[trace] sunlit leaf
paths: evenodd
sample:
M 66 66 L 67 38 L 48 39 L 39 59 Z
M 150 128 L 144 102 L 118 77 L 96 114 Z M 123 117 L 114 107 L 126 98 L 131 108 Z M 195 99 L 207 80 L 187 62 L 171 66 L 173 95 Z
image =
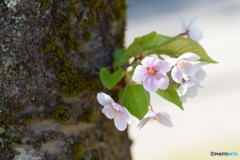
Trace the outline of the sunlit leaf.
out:
M 123 95 L 124 93 L 124 97 L 122 103 L 123 106 L 126 107 L 131 114 L 139 119 L 142 119 L 147 112 L 148 111 L 149 101 L 149 93 L 145 91 L 142 85 L 136 85 L 138 84 L 128 87 L 125 91 L 125 88 L 120 91 L 119 97 L 121 98 Z
M 200 56 L 201 57 L 200 61 L 205 61 L 211 63 L 217 63 L 217 62 L 210 58 L 205 51 L 201 45 L 197 42 L 189 38 L 182 37 L 178 37 L 168 43 L 157 48 L 164 52 L 168 52 L 167 53 L 172 55 L 176 57 L 177 57 L 185 53 L 190 52 L 194 53 Z
M 157 89 L 159 90 L 156 92 L 157 94 L 165 99 L 170 102 L 176 105 L 181 109 L 183 110 L 182 102 L 181 102 L 176 90 L 177 89 L 174 89 L 170 84 L 166 90 Z
M 100 71 L 100 77 L 101 81 L 106 88 L 110 89 L 114 87 L 121 79 L 123 74 L 123 70 L 120 68 L 114 72 L 113 73 L 109 73 L 111 72 L 107 69 L 108 68 L 102 67 Z

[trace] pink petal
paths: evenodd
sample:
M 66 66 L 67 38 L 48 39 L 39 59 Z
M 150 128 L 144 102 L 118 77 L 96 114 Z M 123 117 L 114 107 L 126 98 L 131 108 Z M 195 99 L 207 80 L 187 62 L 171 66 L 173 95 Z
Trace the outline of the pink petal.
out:
M 127 111 L 128 112 L 123 112 L 123 114 L 128 124 L 132 124 L 132 118 L 131 114 Z
M 171 66 L 169 62 L 162 60 L 158 59 L 160 60 L 157 60 L 155 61 L 159 63 L 156 63 L 156 68 L 159 72 L 166 73 L 170 71 L 171 70 Z
M 169 84 L 169 79 L 167 75 L 165 74 L 159 73 L 155 76 L 159 77 L 157 78 L 159 83 L 158 87 L 163 90 L 167 89 Z
M 196 72 L 196 70 L 193 64 L 189 63 L 185 63 L 183 67 L 181 69 L 183 72 L 184 73 L 188 75 L 189 76 L 194 76 Z
M 179 68 L 175 66 L 175 68 L 174 66 L 171 72 L 171 75 L 173 80 L 178 83 L 182 83 L 182 72 L 178 69 Z
M 119 131 L 124 131 L 127 127 L 127 120 L 125 118 L 124 114 L 120 113 L 118 113 L 114 119 L 114 123 L 116 127 Z
M 186 25 L 184 19 L 180 17 L 180 20 L 179 21 L 182 32 L 185 33 L 186 31 Z
M 194 17 L 190 22 L 187 28 L 189 30 L 191 30 L 193 28 L 200 17 L 198 16 L 196 17 Z
M 142 65 L 145 67 L 153 67 L 154 65 L 153 66 L 154 62 L 158 59 L 154 57 L 148 57 L 146 58 L 142 61 Z
M 148 113 L 143 117 L 146 118 L 150 118 L 155 117 L 157 113 L 155 111 L 149 110 Z
M 122 114 L 123 118 L 125 118 L 128 124 L 131 124 L 132 122 L 132 117 L 128 110 L 124 107 L 116 103 L 113 103 L 113 107 L 117 110 L 119 114 Z
M 169 62 L 171 66 L 175 65 L 176 64 L 178 59 L 176 58 L 170 58 L 165 60 L 165 61 Z
M 150 92 L 156 92 L 157 91 L 159 87 L 159 83 L 157 79 L 153 76 L 147 76 L 143 82 L 143 85 L 145 89 L 146 90 Z
M 186 82 L 181 84 L 178 89 L 179 93 L 180 91 L 180 96 L 187 94 L 188 94 L 189 90 L 189 88 L 191 88 L 195 86 L 199 86 L 198 85 L 196 82 L 190 81 L 186 81 Z
M 117 103 L 112 103 L 112 104 L 116 111 L 121 111 L 123 107 Z
M 171 116 L 167 115 L 166 117 L 166 113 L 162 112 L 159 112 L 156 116 L 157 119 L 156 119 L 159 123 L 163 125 L 171 128 L 173 125 L 169 117 Z
M 158 114 L 162 114 L 163 115 L 169 119 L 171 119 L 170 115 L 169 114 L 165 112 L 159 111 Z
M 188 102 L 187 101 L 187 96 L 186 95 L 182 95 L 179 97 L 181 102 L 184 103 Z
M 179 95 L 185 95 L 186 93 L 188 88 L 183 85 L 186 83 L 184 83 L 180 85 L 178 89 L 179 93 Z
M 151 119 L 149 118 L 144 118 L 138 123 L 137 128 L 139 128 L 140 129 L 146 125 L 146 123 Z
M 136 82 L 140 82 L 144 80 L 145 79 L 147 75 L 147 72 L 146 67 L 145 69 L 142 65 L 138 65 L 135 70 L 134 73 L 133 78 L 132 76 L 132 80 Z
M 202 69 L 201 69 L 197 71 L 195 76 L 199 81 L 203 81 L 201 80 L 205 79 L 206 75 L 207 75 L 205 71 Z
M 186 53 L 184 54 L 178 57 L 180 58 L 177 59 L 182 59 L 188 61 L 194 61 L 199 59 L 201 58 L 197 55 L 193 53 Z
M 198 86 L 194 86 L 190 88 L 189 88 L 186 94 L 187 96 L 188 97 L 193 98 L 197 96 L 198 90 Z
M 105 107 L 102 109 L 102 113 L 104 113 L 107 118 L 112 119 L 116 116 L 117 112 L 116 112 L 115 108 L 111 107 Z
M 202 33 L 200 29 L 199 31 L 199 29 L 195 27 L 196 28 L 192 28 L 189 32 L 189 37 L 194 40 L 197 41 L 198 41 L 203 38 L 203 33 Z
M 112 104 L 114 101 L 110 96 L 102 92 L 97 94 L 97 99 L 100 104 L 104 106 L 112 106 Z

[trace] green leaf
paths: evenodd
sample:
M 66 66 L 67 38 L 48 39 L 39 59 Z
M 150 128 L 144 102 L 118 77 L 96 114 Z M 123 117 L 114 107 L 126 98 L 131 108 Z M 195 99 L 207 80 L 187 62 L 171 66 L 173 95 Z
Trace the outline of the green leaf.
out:
M 205 51 L 201 45 L 197 42 L 189 38 L 182 37 L 178 37 L 168 43 L 159 47 L 160 50 L 168 53 L 176 57 L 177 57 L 185 53 L 190 52 L 194 53 L 200 56 L 201 57 L 200 61 L 205 61 L 211 63 L 217 63 L 217 62 L 210 58 Z
M 177 89 L 174 89 L 170 84 L 166 90 L 157 89 L 159 90 L 156 92 L 159 96 L 160 96 L 172 103 L 176 105 L 181 109 L 184 110 L 182 104 L 182 102 L 181 102 L 176 90 Z
M 140 43 L 141 39 L 138 37 L 137 36 L 134 40 L 134 42 L 126 49 L 125 53 L 128 54 L 132 54 L 130 55 L 135 56 L 139 54 L 140 54 L 141 50 Z
M 122 101 L 122 105 L 128 109 L 128 110 L 131 114 L 139 119 L 142 119 L 148 111 L 149 101 L 149 97 L 150 99 L 149 93 L 145 91 L 142 85 L 135 84 L 127 88 L 126 91 L 125 90 L 125 88 L 120 91 L 119 96 L 120 97 L 125 93 L 124 97 Z
M 103 85 L 108 89 L 110 89 L 114 87 L 121 79 L 123 74 L 123 70 L 120 68 L 113 73 L 109 73 L 111 72 L 107 69 L 108 68 L 102 67 L 100 71 L 100 78 Z
M 157 35 L 157 33 L 156 32 L 152 32 L 148 34 L 141 37 L 137 37 L 135 38 L 133 43 L 127 48 L 125 52 L 128 53 L 132 54 L 134 56 L 138 55 L 143 52 L 149 50 L 153 49 L 158 46 L 159 46 L 163 43 L 169 39 L 169 37 L 161 35 Z
M 113 54 L 113 60 L 114 58 L 113 66 L 115 69 L 127 64 L 128 63 L 128 59 L 130 58 L 129 54 L 127 54 L 125 53 L 125 49 L 121 48 L 123 49 L 117 49 Z

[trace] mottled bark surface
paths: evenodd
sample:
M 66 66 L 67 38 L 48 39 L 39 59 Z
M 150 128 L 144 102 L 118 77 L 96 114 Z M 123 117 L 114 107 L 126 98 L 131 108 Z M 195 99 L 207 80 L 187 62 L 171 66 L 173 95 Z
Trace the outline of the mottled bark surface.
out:
M 123 41 L 125 25 L 125 13 L 126 5 L 124 0 L 0 0 L 0 85 L 1 89 L 0 102 L 0 160 L 23 159 L 72 160 L 95 160 L 126 160 L 131 159 L 129 148 L 131 144 L 126 131 L 121 133 L 115 129 L 113 122 L 101 114 L 101 107 L 96 100 L 96 93 L 104 90 L 98 77 L 99 69 L 104 66 L 111 66 L 113 50 L 123 46 Z

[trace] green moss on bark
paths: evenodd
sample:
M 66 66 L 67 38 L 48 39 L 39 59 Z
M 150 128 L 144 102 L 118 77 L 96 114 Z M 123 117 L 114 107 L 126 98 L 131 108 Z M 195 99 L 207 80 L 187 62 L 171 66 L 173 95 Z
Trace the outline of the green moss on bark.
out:
M 48 108 L 47 112 L 48 112 L 47 118 L 53 119 L 61 123 L 67 122 L 70 118 L 69 109 L 70 109 L 68 104 L 60 104 L 62 105 L 57 105 L 53 107 Z
M 95 110 L 92 108 L 88 108 L 84 113 L 77 118 L 78 121 L 83 122 L 89 123 L 93 121 L 95 114 Z
M 84 146 L 81 144 L 74 144 L 70 146 L 70 154 L 71 154 L 73 159 L 76 160 L 81 160 L 84 156 Z
M 49 7 L 51 4 L 51 0 L 37 0 L 44 6 Z
M 76 67 L 70 59 L 69 56 L 69 52 L 73 51 L 77 52 L 79 44 L 79 40 L 76 38 L 75 31 L 70 25 L 71 18 L 70 18 L 72 14 L 76 14 L 76 10 L 72 9 L 78 1 L 72 1 L 68 0 L 69 4 L 70 2 L 69 8 L 64 8 L 65 13 L 68 16 L 55 15 L 54 20 L 55 18 L 55 23 L 49 24 L 44 25 L 54 30 L 54 33 L 50 36 L 52 37 L 42 50 L 46 54 L 48 55 L 48 64 L 53 65 L 56 69 L 56 76 L 58 80 L 58 90 L 62 92 L 66 95 L 71 97 L 76 96 L 81 94 L 87 90 L 96 90 L 100 85 L 100 81 L 98 77 L 93 76 L 81 69 Z M 90 26 L 96 24 L 96 11 L 92 11 L 86 12 L 85 18 L 82 18 L 82 25 L 86 27 L 86 26 Z M 91 37 L 91 33 L 87 30 L 83 33 L 83 37 L 85 41 L 89 41 Z
M 21 139 L 21 133 L 17 128 L 18 123 L 12 119 L 12 117 L 15 113 L 14 114 L 13 108 L 7 105 L 0 107 L 0 151 L 9 149 L 11 147 L 12 143 L 16 143 L 20 144 L 21 142 L 20 137 Z

